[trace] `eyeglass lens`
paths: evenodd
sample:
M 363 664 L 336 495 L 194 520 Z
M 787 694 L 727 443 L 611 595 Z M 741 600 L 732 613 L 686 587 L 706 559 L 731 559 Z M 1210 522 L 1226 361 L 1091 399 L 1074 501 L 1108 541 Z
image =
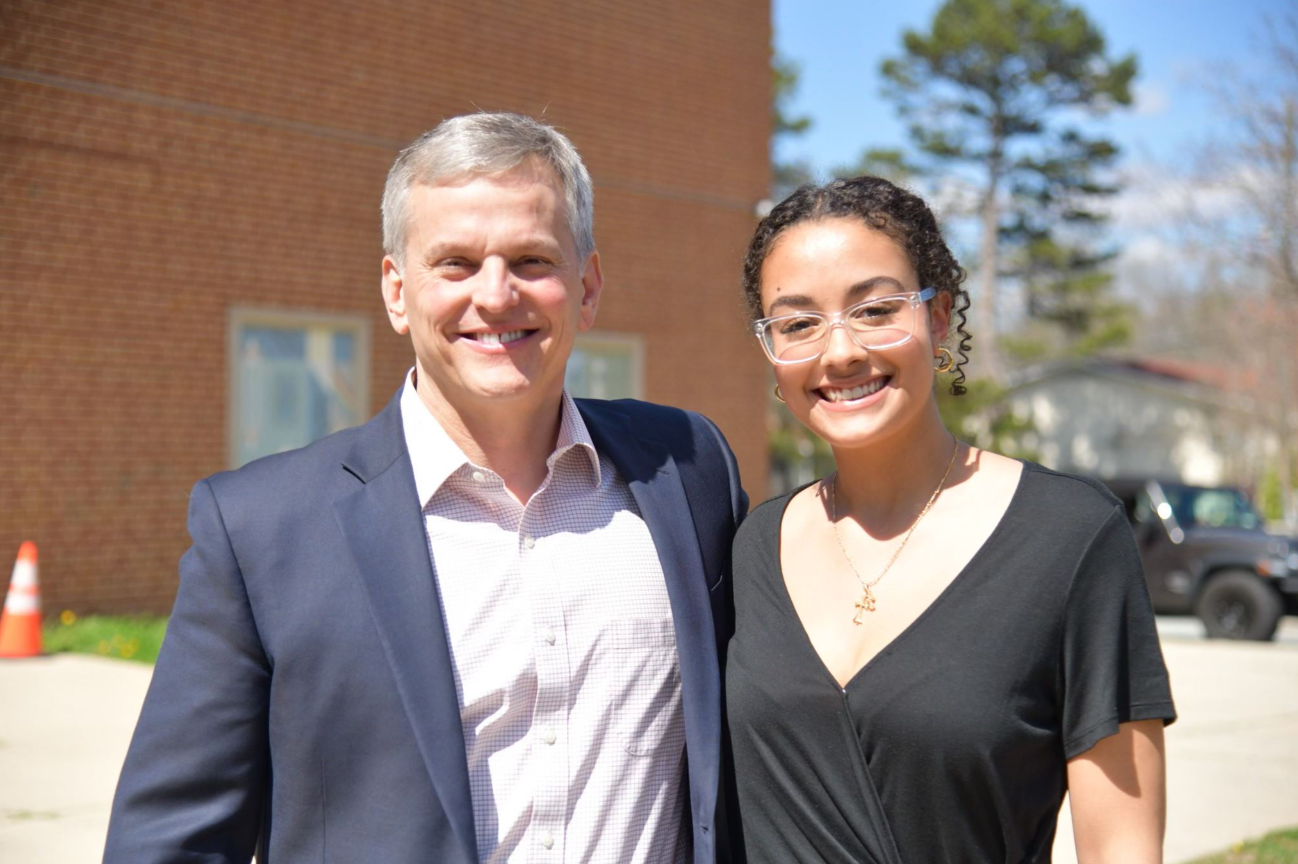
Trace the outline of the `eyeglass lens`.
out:
M 905 342 L 912 336 L 916 318 L 916 306 L 906 297 L 891 297 L 868 301 L 844 311 L 843 322 L 856 342 L 863 347 L 876 349 L 894 346 Z M 791 362 L 814 359 L 823 352 L 832 328 L 829 317 L 818 314 L 784 316 L 765 323 L 760 335 L 771 355 L 780 362 Z

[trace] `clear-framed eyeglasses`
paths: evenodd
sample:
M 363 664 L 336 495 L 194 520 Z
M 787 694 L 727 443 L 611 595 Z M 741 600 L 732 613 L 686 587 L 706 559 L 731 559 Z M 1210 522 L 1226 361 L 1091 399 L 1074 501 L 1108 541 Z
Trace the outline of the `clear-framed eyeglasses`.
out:
M 919 318 L 919 307 L 936 295 L 936 289 L 928 287 L 919 291 L 872 297 L 834 314 L 807 311 L 761 319 L 754 323 L 754 331 L 771 362 L 780 365 L 790 365 L 815 360 L 823 354 L 834 328 L 841 325 L 855 344 L 866 350 L 877 350 L 899 346 L 913 338 Z

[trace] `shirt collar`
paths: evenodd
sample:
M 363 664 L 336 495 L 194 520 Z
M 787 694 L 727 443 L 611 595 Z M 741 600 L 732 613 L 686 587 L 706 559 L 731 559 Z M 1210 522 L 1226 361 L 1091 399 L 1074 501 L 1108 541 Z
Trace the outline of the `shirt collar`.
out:
M 478 470 L 491 470 L 472 463 L 422 402 L 415 387 L 412 368 L 407 374 L 400 401 L 403 430 L 421 506 L 425 506 L 450 476 L 466 465 Z M 600 460 L 589 432 L 574 401 L 565 388 L 561 397 L 561 420 L 555 448 L 546 460 L 547 468 L 553 473 L 556 461 L 571 448 L 580 447 L 585 451 L 593 470 L 592 485 L 597 488 L 601 480 Z

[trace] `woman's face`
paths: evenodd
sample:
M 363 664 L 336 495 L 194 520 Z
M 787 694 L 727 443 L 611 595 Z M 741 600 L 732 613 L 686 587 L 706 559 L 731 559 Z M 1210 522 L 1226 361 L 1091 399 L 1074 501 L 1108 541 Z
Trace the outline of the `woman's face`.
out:
M 935 348 L 946 335 L 950 309 L 950 295 L 942 294 L 913 310 L 913 337 L 898 346 L 870 350 L 857 344 L 842 325 L 831 329 L 820 357 L 793 365 L 774 365 L 775 377 L 788 408 L 805 425 L 836 448 L 865 446 L 908 428 L 919 419 L 933 393 Z M 870 298 L 921 291 L 919 280 L 903 248 L 895 240 L 852 217 L 800 222 L 776 239 L 761 268 L 761 298 L 764 315 L 770 318 L 808 310 L 832 315 Z

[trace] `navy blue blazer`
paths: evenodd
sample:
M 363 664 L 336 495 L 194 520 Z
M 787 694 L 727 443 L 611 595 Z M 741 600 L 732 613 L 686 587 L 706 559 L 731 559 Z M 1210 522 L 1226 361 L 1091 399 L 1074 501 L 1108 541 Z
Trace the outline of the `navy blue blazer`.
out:
M 194 544 L 180 561 L 180 590 L 114 801 L 104 859 L 107 864 L 248 861 L 255 849 L 260 863 L 381 861 L 385 864 L 472 864 L 477 858 L 466 758 L 450 658 L 401 419 L 398 394 L 370 423 L 197 483 L 191 496 L 188 528 Z M 729 552 L 735 528 L 747 509 L 734 457 L 715 425 L 698 414 L 641 402 L 576 400 L 597 449 L 611 458 L 635 498 L 661 559 L 676 629 L 686 737 L 689 800 L 696 864 L 714 862 L 722 731 L 719 656 L 729 629 Z

